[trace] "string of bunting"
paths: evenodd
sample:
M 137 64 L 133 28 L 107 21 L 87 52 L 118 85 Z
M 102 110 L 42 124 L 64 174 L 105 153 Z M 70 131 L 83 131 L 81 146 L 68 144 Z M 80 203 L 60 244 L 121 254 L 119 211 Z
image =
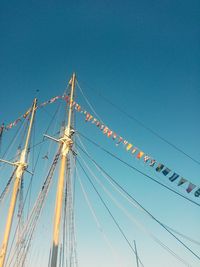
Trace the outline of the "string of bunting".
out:
M 31 110 L 31 108 L 29 108 L 25 113 L 18 118 L 12 122 L 6 125 L 3 123 L 0 127 L 0 137 L 1 135 L 4 130 L 8 131 L 9 130 L 15 126 L 24 119 L 26 119 L 29 114 L 30 114 Z M 65 98 L 67 97 L 61 96 L 57 96 L 55 97 L 54 97 L 49 100 L 42 103 L 38 106 L 37 105 L 36 109 L 46 106 L 48 104 L 54 103 L 55 101 L 59 99 Z
M 105 135 L 109 138 L 110 138 L 115 142 L 116 146 L 123 144 L 126 151 L 130 153 L 138 159 L 141 160 L 143 159 L 143 162 L 153 168 L 154 168 L 157 173 L 162 173 L 162 175 L 166 176 L 170 182 L 177 182 L 177 186 L 187 185 L 186 186 L 186 192 L 189 193 L 194 192 L 195 197 L 199 197 L 200 195 L 200 189 L 198 186 L 186 179 L 181 176 L 167 167 L 163 164 L 158 162 L 143 151 L 138 148 L 111 129 L 107 126 L 97 119 L 92 115 L 81 107 L 78 103 L 74 102 L 73 103 L 74 109 L 79 112 L 85 115 L 85 122 L 90 122 L 95 125 L 96 125 L 99 130 Z M 198 190 L 194 191 L 195 187 Z
M 163 164 L 158 162 L 153 158 L 138 148 L 128 141 L 97 119 L 87 111 L 84 109 L 77 103 L 73 101 L 72 105 L 75 110 L 85 116 L 85 122 L 90 122 L 96 126 L 103 134 L 110 138 L 115 142 L 116 146 L 123 144 L 126 151 L 130 153 L 138 159 L 143 161 L 144 163 L 153 168 L 154 168 L 157 173 L 162 173 L 162 175 L 166 176 L 170 182 L 177 182 L 177 186 L 187 185 L 186 188 L 186 192 L 189 193 L 194 192 L 195 197 L 200 197 L 200 187 L 189 181 L 167 167 Z M 8 130 L 17 125 L 21 121 L 27 118 L 32 109 L 28 109 L 26 112 L 13 122 L 5 126 L 3 123 L 0 129 L 0 136 L 4 130 Z M 40 104 L 36 109 L 40 108 L 53 103 L 59 99 L 64 99 L 69 105 L 70 100 L 69 96 L 58 96 L 51 98 L 51 99 Z M 194 189 L 198 189 L 195 192 Z

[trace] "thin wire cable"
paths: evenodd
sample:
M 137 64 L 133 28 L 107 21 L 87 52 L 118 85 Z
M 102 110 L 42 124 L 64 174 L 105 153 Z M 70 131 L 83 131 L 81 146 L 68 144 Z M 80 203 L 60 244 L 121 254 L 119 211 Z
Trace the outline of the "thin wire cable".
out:
M 133 205 L 135 209 L 136 208 L 142 211 L 142 209 L 137 205 L 130 200 L 124 193 L 120 191 L 112 181 L 108 179 L 106 175 L 98 168 L 99 167 L 95 165 L 93 161 L 94 166 L 96 167 L 98 171 L 100 171 L 102 175 L 113 187 L 117 192 L 121 194 L 122 197 L 126 200 L 132 205 Z M 165 225 L 166 227 L 175 233 L 186 239 L 191 242 L 197 245 L 200 245 L 200 242 L 189 237 L 168 226 L 166 225 Z M 82 142 L 79 136 L 77 136 L 80 143 L 86 152 L 89 154 L 86 148 Z M 91 155 L 90 156 L 91 158 Z
M 86 102 L 92 111 L 97 117 L 98 118 L 103 122 L 103 120 L 101 118 L 96 112 L 92 105 L 89 101 L 82 89 L 79 84 L 77 80 L 76 81 L 77 85 Z
M 131 250 L 135 255 L 136 253 L 130 242 L 122 229 L 119 224 L 116 220 L 115 218 L 108 207 L 98 191 L 88 175 L 82 165 L 78 159 L 77 160 L 77 161 L 83 172 L 92 186 L 94 190 L 97 194 L 102 203 L 112 219 L 118 229 L 124 238 Z
M 131 195 L 110 175 L 92 158 L 79 146 L 79 147 L 85 155 L 95 163 L 107 176 L 110 179 L 128 196 L 136 203 L 155 221 L 164 229 L 173 237 L 181 244 L 191 253 L 199 260 L 200 260 L 200 256 L 199 256 L 191 249 L 182 241 L 174 234 L 162 223 L 154 216 L 145 208 Z
M 92 207 L 91 201 L 90 201 L 85 189 L 81 180 L 80 176 L 78 172 L 78 169 L 76 168 L 78 180 L 81 187 L 82 192 L 89 209 L 96 224 L 98 229 L 99 229 L 100 233 L 102 233 L 104 239 L 108 246 L 111 250 L 112 254 L 115 255 L 115 259 L 118 256 L 111 242 L 107 236 L 97 216 L 93 206 Z
M 187 153 L 182 149 L 180 148 L 176 145 L 169 141 L 165 138 L 163 137 L 154 130 L 147 126 L 142 122 L 134 116 L 129 114 L 128 112 L 121 108 L 117 105 L 112 102 L 103 95 L 101 94 L 99 94 L 99 96 L 116 109 L 126 116 L 130 119 L 135 121 L 136 122 L 145 129 L 150 132 L 158 138 L 166 143 L 190 159 L 194 162 L 200 165 L 200 161 L 194 158 Z
M 128 196 L 124 194 L 112 181 L 113 180 L 108 179 L 108 177 L 104 174 L 106 173 L 102 172 L 100 168 L 93 162 L 92 162 L 96 168 L 102 175 L 112 186 L 117 192 L 121 194 L 122 197 L 126 200 L 132 205 L 134 206 L 132 207 L 139 209 L 141 211 L 143 211 L 140 207 L 131 201 Z M 200 242 L 197 241 L 185 235 L 170 227 L 166 225 L 165 225 L 166 227 L 175 233 L 186 239 L 195 244 L 200 245 Z M 81 140 L 79 136 L 77 136 L 80 143 L 83 148 L 88 154 L 91 158 L 91 156 Z
M 106 149 L 102 146 L 97 143 L 84 135 L 82 133 L 78 132 L 77 133 L 79 134 L 91 143 L 102 150 L 103 151 L 110 155 L 112 157 L 124 164 L 126 166 L 141 174 L 145 177 L 148 178 L 154 182 L 162 186 L 172 192 L 178 195 L 186 200 L 187 200 L 196 205 L 200 207 L 200 204 L 189 198 L 176 191 L 168 186 L 158 181 L 151 176 L 143 172 L 125 161 L 119 157 L 115 155 Z
M 122 108 L 118 106 L 118 105 L 114 103 L 103 94 L 99 93 L 98 92 L 97 94 L 95 90 L 91 90 L 96 93 L 96 95 L 100 97 L 106 102 L 110 105 L 114 107 L 115 109 L 119 111 L 127 117 L 132 120 L 136 122 L 145 129 L 150 132 L 158 138 L 178 151 L 199 165 L 200 165 L 200 161 L 194 158 L 176 145 L 169 141 L 165 138 L 161 136 L 158 132 L 147 126 L 140 120 L 138 119 L 134 116 L 130 114 Z
M 191 238 L 192 237 L 189 237 L 186 235 L 182 233 L 181 233 L 178 231 L 166 225 L 165 225 L 167 228 L 180 236 L 185 239 L 195 244 L 200 246 L 200 242 Z
M 183 263 L 184 265 L 189 266 L 188 262 L 187 262 L 184 260 L 177 254 L 173 251 L 166 245 L 162 242 L 153 234 L 142 224 L 131 215 L 113 196 L 103 184 L 91 170 L 88 165 L 82 157 L 81 155 L 81 159 L 86 167 L 90 173 L 93 178 L 94 176 L 94 178 L 104 191 L 114 203 L 132 222 L 146 234 L 150 236 L 154 241 L 160 245 L 172 255 L 177 259 Z M 80 154 L 79 155 L 80 157 Z

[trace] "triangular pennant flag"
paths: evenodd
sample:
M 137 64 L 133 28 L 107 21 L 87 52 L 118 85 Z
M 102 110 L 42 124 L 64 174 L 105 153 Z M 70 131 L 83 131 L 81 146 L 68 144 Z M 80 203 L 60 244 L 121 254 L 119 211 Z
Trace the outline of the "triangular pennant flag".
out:
M 138 149 L 136 147 L 134 147 L 131 152 L 133 155 Z
M 164 176 L 168 175 L 171 170 L 168 168 L 167 168 L 162 171 L 163 175 L 166 175 Z
M 199 197 L 200 195 L 200 187 L 199 189 L 195 191 L 194 195 L 196 196 L 194 197 Z
M 105 127 L 103 131 L 104 134 L 107 134 L 108 130 L 109 130 L 108 127 Z
M 115 140 L 117 138 L 117 134 L 115 133 L 113 133 L 112 139 Z
M 54 98 L 51 98 L 49 103 L 53 103 L 54 102 L 57 100 L 57 97 L 52 97 Z
M 147 155 L 144 156 L 144 161 L 145 163 L 149 161 L 148 160 L 151 158 Z
M 98 120 L 96 118 L 93 118 L 92 122 L 93 124 Z
M 127 142 L 129 141 L 125 140 L 123 141 L 124 145 L 127 145 L 129 143 Z
M 116 144 L 117 147 L 123 140 L 122 136 L 121 138 L 120 136 L 119 139 L 117 143 Z
M 99 127 L 100 126 L 100 122 L 98 121 L 96 121 L 96 126 Z
M 188 181 L 184 178 L 181 178 L 178 183 L 178 186 L 180 186 L 187 182 Z
M 151 159 L 150 164 L 149 162 L 149 166 L 153 167 L 155 165 L 156 161 L 155 159 Z
M 126 148 L 127 151 L 131 149 L 133 145 L 132 144 L 128 144 Z
M 109 138 L 112 134 L 112 131 L 110 130 L 108 130 L 107 135 Z
M 88 112 L 86 115 L 86 117 L 85 121 L 89 121 L 90 115 Z
M 169 178 L 170 181 L 173 182 L 180 176 L 174 172 L 174 174 L 170 177 Z
M 140 151 L 137 155 L 136 157 L 139 159 L 141 159 L 144 154 L 144 152 Z
M 189 193 L 197 186 L 195 184 L 189 183 L 188 188 L 185 190 Z
M 102 124 L 100 127 L 100 130 L 103 130 L 105 126 L 105 125 Z
M 157 172 L 160 172 L 164 167 L 164 165 L 160 163 L 159 163 L 156 169 Z

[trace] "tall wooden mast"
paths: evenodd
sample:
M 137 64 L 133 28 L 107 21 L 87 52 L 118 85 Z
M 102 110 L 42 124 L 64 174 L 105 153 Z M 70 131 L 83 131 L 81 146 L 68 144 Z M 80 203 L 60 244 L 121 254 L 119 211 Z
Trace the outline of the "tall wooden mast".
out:
M 67 157 L 71 147 L 72 143 L 73 143 L 71 137 L 71 123 L 72 115 L 73 99 L 75 87 L 75 74 L 74 72 L 70 81 L 71 85 L 71 90 L 69 103 L 68 120 L 67 126 L 65 128 L 63 136 L 58 140 L 61 144 L 60 143 L 61 149 L 61 160 L 59 173 L 57 189 L 54 216 L 53 237 L 52 251 L 51 258 L 51 267 L 56 267 L 57 265 L 58 250 L 59 240 L 60 227 L 61 217 L 63 198 L 64 186 L 66 167 L 66 165 Z
M 0 252 L 0 267 L 3 267 L 4 265 L 9 239 L 9 237 L 11 229 L 16 203 L 17 198 L 19 190 L 20 183 L 24 172 L 27 167 L 27 161 L 26 163 L 27 157 L 28 147 L 30 139 L 32 127 L 34 119 L 36 108 L 37 103 L 37 99 L 34 99 L 32 110 L 31 117 L 27 134 L 24 147 L 21 153 L 19 161 L 17 162 L 11 163 L 13 162 L 4 161 L 14 166 L 16 166 L 15 177 L 13 190 L 10 202 L 8 214 L 4 233 L 4 236 Z

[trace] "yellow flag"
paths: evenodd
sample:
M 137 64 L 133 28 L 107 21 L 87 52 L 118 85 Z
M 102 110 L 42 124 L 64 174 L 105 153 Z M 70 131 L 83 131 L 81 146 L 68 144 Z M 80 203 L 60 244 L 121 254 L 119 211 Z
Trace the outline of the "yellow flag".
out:
M 128 144 L 126 148 L 127 151 L 131 149 L 133 145 L 132 144 Z

